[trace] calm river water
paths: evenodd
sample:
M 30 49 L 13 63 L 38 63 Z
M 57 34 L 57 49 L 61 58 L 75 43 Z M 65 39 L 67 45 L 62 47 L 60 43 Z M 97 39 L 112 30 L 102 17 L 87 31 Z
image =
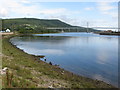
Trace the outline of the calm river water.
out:
M 117 86 L 118 82 L 118 36 L 111 36 L 99 35 L 91 33 L 58 33 L 54 34 L 34 34 L 33 36 L 19 37 L 15 37 L 11 39 L 11 42 L 19 48 L 30 54 L 37 55 L 45 55 L 48 63 L 49 62 L 51 61 L 54 64 L 58 64 L 63 68 L 76 74 L 95 79 L 101 80 L 114 85 Z

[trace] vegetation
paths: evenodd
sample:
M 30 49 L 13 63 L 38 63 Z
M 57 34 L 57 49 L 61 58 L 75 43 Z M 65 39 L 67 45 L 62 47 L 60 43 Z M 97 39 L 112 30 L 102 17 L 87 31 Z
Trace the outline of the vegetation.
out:
M 58 29 L 50 30 L 46 28 L 49 27 L 66 27 L 79 28 L 77 29 L 73 29 L 69 30 L 67 29 L 63 31 L 68 32 L 68 31 L 75 32 L 77 31 L 82 32 L 86 32 L 87 30 L 87 29 L 83 27 L 73 26 L 68 24 L 56 19 L 49 20 L 47 19 L 43 19 L 27 18 L 19 18 L 15 19 L 2 19 L 2 24 L 3 30 L 6 30 L 8 28 L 12 30 L 13 31 L 18 31 L 20 33 L 48 33 L 53 32 L 51 33 L 60 32 L 62 31 Z M 95 32 L 99 30 L 95 30 L 91 28 L 89 28 L 90 33 L 91 31 Z
M 86 78 L 81 76 L 75 75 L 74 74 L 67 71 L 51 64 L 44 62 L 38 59 L 40 58 L 26 53 L 21 50 L 20 50 L 14 46 L 9 42 L 9 38 L 12 36 L 3 36 L 2 45 L 2 62 L 3 68 L 6 67 L 8 68 L 9 72 L 7 72 L 7 74 L 2 76 L 3 86 L 3 88 L 38 88 L 114 88 L 113 86 L 105 83 L 101 81 L 95 80 L 89 79 L 91 78 Z

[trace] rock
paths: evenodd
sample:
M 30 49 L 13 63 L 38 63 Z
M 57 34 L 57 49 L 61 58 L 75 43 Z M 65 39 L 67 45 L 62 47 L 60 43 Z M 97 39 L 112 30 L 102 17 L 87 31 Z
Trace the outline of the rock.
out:
M 52 85 L 50 86 L 47 87 L 49 88 L 54 88 Z
M 1 75 L 6 74 L 6 70 L 9 68 L 6 67 L 2 69 L 1 68 L 0 73 Z

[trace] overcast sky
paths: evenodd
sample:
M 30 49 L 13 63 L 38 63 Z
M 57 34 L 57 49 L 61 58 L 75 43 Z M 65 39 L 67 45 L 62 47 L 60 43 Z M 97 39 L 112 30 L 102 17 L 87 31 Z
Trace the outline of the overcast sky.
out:
M 118 2 L 41 2 L 38 0 L 0 0 L 0 18 L 21 18 L 26 17 L 31 18 L 48 19 L 58 19 L 66 22 L 72 25 L 81 26 L 86 26 L 86 23 L 89 22 L 89 26 L 92 27 L 102 27 L 100 26 L 107 27 L 117 27 L 118 25 Z

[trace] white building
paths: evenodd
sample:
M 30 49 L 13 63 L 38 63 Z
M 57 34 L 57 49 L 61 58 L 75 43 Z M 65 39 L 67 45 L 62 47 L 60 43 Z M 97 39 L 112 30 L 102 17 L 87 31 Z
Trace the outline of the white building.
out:
M 0 31 L 2 33 L 6 31 Z
M 7 29 L 6 32 L 10 32 L 10 29 Z

